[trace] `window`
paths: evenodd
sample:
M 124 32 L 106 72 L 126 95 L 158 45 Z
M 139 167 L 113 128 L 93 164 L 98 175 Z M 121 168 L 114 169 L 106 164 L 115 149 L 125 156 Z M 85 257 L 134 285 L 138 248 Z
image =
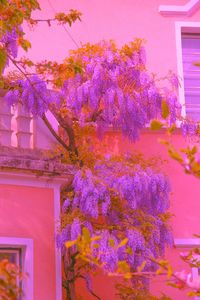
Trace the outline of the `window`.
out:
M 17 264 L 21 269 L 22 273 L 27 274 L 27 278 L 22 282 L 22 289 L 25 295 L 22 298 L 22 300 L 33 300 L 33 241 L 34 240 L 25 238 L 5 237 L 0 237 L 0 260 L 7 259 L 11 262 Z
M 175 238 L 174 243 L 177 249 L 182 249 L 188 251 L 189 251 L 194 248 L 200 248 L 200 239 L 176 239 Z M 198 278 L 196 277 L 200 276 L 200 269 L 194 268 L 192 268 L 192 275 L 193 279 Z M 200 297 L 198 296 L 194 296 L 193 300 L 200 300 Z M 200 257 L 194 257 L 198 259 Z
M 195 63 L 200 63 L 200 23 L 194 22 L 176 22 L 176 38 L 177 54 L 178 72 L 179 78 L 184 79 L 181 82 L 181 86 L 179 89 L 179 98 L 182 105 L 182 115 L 183 117 L 187 116 L 190 117 L 196 121 L 200 121 L 200 66 L 195 65 Z
M 21 248 L 0 247 L 0 261 L 6 259 L 11 263 L 13 263 L 19 267 L 20 267 L 20 271 L 22 269 L 21 258 Z M 18 279 L 17 281 L 17 285 L 21 287 L 19 288 L 22 288 L 22 282 L 19 283 Z M 23 298 L 21 297 L 18 299 L 20 300 Z
M 200 62 L 200 33 L 186 33 L 182 32 L 181 36 L 182 44 L 182 49 L 183 71 L 184 87 L 185 103 L 186 115 L 190 117 L 196 121 L 200 121 L 200 67 L 193 64 Z
M 0 247 L 0 260 L 6 259 L 10 262 L 15 264 L 21 268 L 22 267 L 21 264 L 21 248 L 13 248 L 5 247 L 7 248 Z

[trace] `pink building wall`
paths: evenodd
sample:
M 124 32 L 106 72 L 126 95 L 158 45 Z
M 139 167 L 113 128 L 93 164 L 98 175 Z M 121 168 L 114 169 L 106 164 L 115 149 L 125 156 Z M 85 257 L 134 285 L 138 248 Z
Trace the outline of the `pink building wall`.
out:
M 66 25 L 67 33 L 63 27 L 54 25 L 50 27 L 45 23 L 38 24 L 33 31 L 26 27 L 23 28 L 27 33 L 27 38 L 31 40 L 32 44 L 32 48 L 29 52 L 30 57 L 36 61 L 44 59 L 62 61 L 67 55 L 69 49 L 75 49 L 83 43 L 91 42 L 94 43 L 104 39 L 114 39 L 119 46 L 132 40 L 136 37 L 141 38 L 146 40 L 147 63 L 148 71 L 157 73 L 161 76 L 165 75 L 170 70 L 177 71 L 176 43 L 175 40 L 175 21 L 190 21 L 199 22 L 200 10 L 197 10 L 192 16 L 188 17 L 179 16 L 175 17 L 165 17 L 160 14 L 158 10 L 160 5 L 185 5 L 190 0 L 142 0 L 144 1 L 121 0 L 112 1 L 84 0 L 80 1 L 76 0 L 63 1 L 41 0 L 39 2 L 43 11 L 34 13 L 36 18 L 51 18 L 56 12 L 67 11 L 71 8 L 77 9 L 83 13 L 82 22 L 77 21 L 71 28 Z M 70 38 L 69 33 L 76 43 Z
M 91 42 L 93 43 L 103 39 L 114 39 L 119 46 L 129 42 L 135 37 L 146 39 L 147 64 L 148 70 L 161 76 L 166 75 L 170 69 L 177 73 L 177 68 L 178 64 L 177 55 L 175 25 L 175 21 L 198 22 L 200 17 L 200 9 L 188 17 L 179 16 L 171 17 L 164 17 L 158 11 L 159 5 L 184 5 L 189 2 L 186 0 L 135 0 L 120 0 L 110 1 L 86 0 L 82 1 L 74 0 L 65 1 L 59 0 L 56 1 L 42 0 L 40 1 L 42 12 L 34 15 L 39 18 L 49 18 L 53 16 L 54 10 L 58 12 L 69 8 L 77 9 L 83 13 L 82 22 L 77 22 L 70 28 L 66 27 L 67 31 L 61 26 L 57 27 L 53 25 L 49 28 L 47 24 L 40 24 L 33 31 L 26 27 L 27 37 L 32 43 L 32 48 L 29 52 L 30 57 L 35 61 L 44 60 L 42 59 L 62 61 L 67 56 L 69 49 L 76 49 L 76 44 L 81 45 L 81 43 Z M 172 183 L 173 192 L 171 196 L 171 212 L 176 215 L 171 222 L 175 238 L 192 238 L 194 233 L 199 233 L 199 225 L 200 213 L 198 197 L 199 191 L 199 180 L 191 176 L 185 174 L 183 169 L 175 162 L 168 157 L 166 150 L 163 145 L 157 142 L 159 138 L 167 138 L 163 132 L 156 133 L 152 133 L 147 130 L 142 133 L 140 141 L 133 145 L 126 141 L 122 141 L 118 134 L 107 133 L 108 143 L 114 145 L 115 152 L 138 150 L 142 152 L 147 156 L 154 154 L 159 154 L 170 162 L 165 167 L 166 172 L 169 176 Z M 113 299 L 113 291 L 106 283 L 106 289 L 101 289 L 108 280 L 100 278 L 94 282 L 97 287 L 97 294 L 102 295 L 102 300 Z M 179 270 L 186 266 L 177 260 L 177 252 L 170 250 L 168 255 Z M 181 148 L 186 143 L 178 132 L 173 136 L 174 144 Z M 185 293 L 176 291 L 171 288 L 172 299 L 185 299 Z M 157 285 L 164 290 L 167 288 L 160 283 L 155 283 L 152 288 L 157 291 Z M 90 299 L 86 291 L 83 300 Z M 82 283 L 80 283 L 80 287 L 82 290 Z
M 0 236 L 20 238 L 29 238 L 33 239 L 33 283 L 33 300 L 39 300 L 43 299 L 54 300 L 56 299 L 56 287 L 55 264 L 55 246 L 54 235 L 55 231 L 54 208 L 54 196 L 53 189 L 49 188 L 30 187 L 5 184 L 0 184 Z

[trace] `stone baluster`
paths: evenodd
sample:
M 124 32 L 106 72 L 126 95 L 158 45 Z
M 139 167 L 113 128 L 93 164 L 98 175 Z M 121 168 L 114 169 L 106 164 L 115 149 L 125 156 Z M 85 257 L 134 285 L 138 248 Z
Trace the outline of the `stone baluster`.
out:
M 31 119 L 30 113 L 26 112 L 21 104 L 18 104 L 18 114 L 16 119 L 17 123 L 17 131 L 16 136 L 17 134 L 18 147 L 23 148 L 30 148 L 30 142 L 32 133 L 30 131 L 30 124 L 32 117 Z
M 33 144 L 34 148 L 39 149 L 48 149 L 52 147 L 56 144 L 58 143 L 52 134 L 47 127 L 42 119 L 38 117 L 33 119 Z M 46 114 L 46 116 L 54 130 L 58 135 L 58 124 L 56 120 L 52 114 L 48 111 Z
M 4 146 L 11 146 L 11 138 L 13 130 L 11 130 L 11 120 L 13 115 L 11 113 L 11 106 L 10 108 L 7 104 L 7 101 L 3 98 L 5 97 L 0 97 L 0 144 Z

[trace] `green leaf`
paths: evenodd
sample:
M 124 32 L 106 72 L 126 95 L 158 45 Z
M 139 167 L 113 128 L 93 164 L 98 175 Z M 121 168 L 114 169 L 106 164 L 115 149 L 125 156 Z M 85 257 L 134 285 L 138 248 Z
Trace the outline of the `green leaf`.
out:
M 171 128 L 169 130 L 170 133 L 173 133 L 176 128 L 176 125 L 174 124 L 172 124 Z
M 173 273 L 172 267 L 170 264 L 168 267 L 168 274 L 167 275 L 168 279 L 172 277 Z
M 7 4 L 7 1 L 5 0 L 0 0 L 0 3 L 3 5 Z
M 156 272 L 156 275 L 160 275 L 162 273 L 162 269 L 158 269 Z
M 163 98 L 162 103 L 162 114 L 161 114 L 164 119 L 165 119 L 169 116 L 170 112 L 169 111 L 168 106 L 165 100 Z
M 76 244 L 77 241 L 75 240 L 71 241 L 67 241 L 65 244 L 66 248 L 69 248 Z
M 192 171 L 195 173 L 200 171 L 200 164 L 194 161 L 192 165 Z
M 96 236 L 92 238 L 91 237 L 91 241 L 99 241 L 101 238 L 101 236 Z
M 195 66 L 200 66 L 200 62 L 196 62 L 192 64 Z
M 115 244 L 113 240 L 109 238 L 109 242 L 110 246 L 114 248 L 115 246 Z
M 192 291 L 188 292 L 187 291 L 187 296 L 190 297 L 191 296 L 195 296 L 196 294 L 196 292 Z
M 180 148 L 180 151 L 184 153 L 187 153 L 187 150 L 182 148 Z
M 171 265 L 169 265 L 168 268 L 168 279 L 171 278 L 172 274 L 173 276 L 173 271 Z
M 196 145 L 192 148 L 191 153 L 193 154 L 197 153 L 198 149 Z
M 28 40 L 22 39 L 20 43 L 21 47 L 26 51 L 28 51 L 29 48 L 31 48 L 31 44 Z
M 93 244 L 92 248 L 95 249 L 99 248 L 100 246 L 100 245 L 96 243 L 94 244 Z
M 146 264 L 146 260 L 145 262 L 144 260 L 141 266 L 137 268 L 138 272 L 141 272 L 144 268 Z
M 4 87 L 4 82 L 1 78 L 0 80 L 0 88 L 3 89 Z
M 195 237 L 200 238 L 200 235 L 194 234 L 193 234 Z
M 132 249 L 128 246 L 127 245 L 126 253 L 132 255 L 133 253 Z
M 174 159 L 180 162 L 181 164 L 183 161 L 183 160 L 178 152 L 172 147 L 168 148 L 168 154 Z
M 178 285 L 175 284 L 171 282 L 167 282 L 166 284 L 173 287 L 178 288 Z
M 1 75 L 5 66 L 7 58 L 7 54 L 5 52 L 1 47 L 0 49 L 0 75 Z
M 127 244 L 128 240 L 128 238 L 126 238 L 123 240 L 122 241 L 118 246 L 118 248 L 119 248 Z
M 85 240 L 88 244 L 91 242 L 90 233 L 88 229 L 84 227 L 83 226 L 82 233 Z
M 168 147 L 169 143 L 168 141 L 159 139 L 159 142 L 164 145 L 167 145 Z
M 130 272 L 127 272 L 124 276 L 125 279 L 130 279 L 132 276 Z
M 34 66 L 34 64 L 30 59 L 27 63 L 28 66 L 30 67 Z
M 130 270 L 129 266 L 126 261 L 118 261 L 119 271 L 122 272 L 129 272 Z
M 164 126 L 165 125 L 160 122 L 156 120 L 152 120 L 151 125 L 151 130 L 154 131 L 158 130 Z

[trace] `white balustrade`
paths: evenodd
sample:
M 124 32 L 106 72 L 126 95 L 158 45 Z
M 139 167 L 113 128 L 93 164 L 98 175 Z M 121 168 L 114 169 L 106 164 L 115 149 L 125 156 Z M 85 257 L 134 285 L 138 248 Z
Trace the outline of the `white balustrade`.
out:
M 11 138 L 13 130 L 11 128 L 11 121 L 12 117 L 11 108 L 7 105 L 7 101 L 3 98 L 5 97 L 0 97 L 0 144 L 4 146 L 11 146 Z
M 17 117 L 16 116 L 17 126 L 17 134 L 16 132 L 17 137 L 18 147 L 23 148 L 30 148 L 30 143 L 32 132 L 31 134 L 30 128 L 30 124 L 32 117 L 31 119 L 30 113 L 26 112 L 24 108 L 21 104 L 18 104 Z
M 13 147 L 26 148 L 45 149 L 49 149 L 54 144 L 58 143 L 49 130 L 46 126 L 41 118 L 33 118 L 30 113 L 27 112 L 22 105 L 23 104 L 18 104 L 13 108 L 7 105 L 7 101 L 4 97 L 7 91 L 0 90 L 0 145 L 4 146 Z M 50 123 L 54 130 L 58 133 L 58 123 L 50 112 L 47 112 L 46 115 Z M 33 122 L 33 126 L 31 125 L 31 121 Z

